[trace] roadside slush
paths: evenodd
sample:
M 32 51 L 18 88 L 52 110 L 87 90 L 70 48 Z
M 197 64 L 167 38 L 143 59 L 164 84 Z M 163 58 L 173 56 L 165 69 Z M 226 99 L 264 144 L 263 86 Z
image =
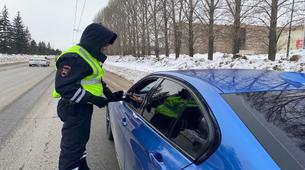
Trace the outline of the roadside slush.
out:
M 60 151 L 60 144 L 62 123 L 58 117 L 56 112 L 57 102 L 59 100 L 51 98 L 52 91 L 54 87 L 54 81 L 50 81 L 52 82 L 45 88 L 35 104 L 29 109 L 23 117 L 16 119 L 14 117 L 4 116 L 0 117 L 0 121 L 17 123 L 12 131 L 10 131 L 4 143 L 0 144 L 0 169 L 36 170 L 41 169 L 53 170 L 57 169 L 58 159 Z M 88 163 L 91 169 L 108 169 L 117 170 L 119 169 L 114 149 L 114 144 L 107 139 L 105 117 L 105 109 L 99 109 L 95 107 L 92 120 L 91 136 L 87 146 L 88 159 Z M 113 73 L 107 72 L 104 78 L 110 88 L 114 90 L 126 90 L 131 86 L 130 82 Z M 25 110 L 20 109 L 14 111 L 14 114 L 18 114 Z M 52 79 L 54 75 L 53 73 L 48 79 Z M 31 100 L 30 96 L 27 100 Z M 16 103 L 12 103 L 13 107 Z M 0 139 L 2 138 L 0 134 Z

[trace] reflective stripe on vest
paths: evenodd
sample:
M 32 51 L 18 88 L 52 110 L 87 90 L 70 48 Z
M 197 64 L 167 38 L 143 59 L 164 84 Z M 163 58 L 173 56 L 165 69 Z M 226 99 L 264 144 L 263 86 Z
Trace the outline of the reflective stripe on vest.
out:
M 95 79 L 91 79 L 93 80 L 87 80 L 89 81 L 83 80 L 81 80 L 81 84 L 83 85 L 84 84 L 94 84 L 99 83 L 99 80 Z
M 96 96 L 102 96 L 103 94 L 103 89 L 101 81 L 103 74 L 104 76 L 104 71 L 99 62 L 93 57 L 84 49 L 80 46 L 76 45 L 61 54 L 58 58 L 62 56 L 67 53 L 76 53 L 80 56 L 88 63 L 92 70 L 92 74 L 82 79 L 80 83 L 83 88 L 84 89 L 92 94 Z M 70 100 L 75 100 L 79 102 L 84 94 L 86 92 L 84 91 L 80 91 L 78 90 Z M 56 92 L 55 88 L 53 92 L 53 97 L 57 98 L 60 97 L 60 94 Z M 79 96 L 77 95 L 82 95 L 78 98 L 74 97 L 75 96 Z

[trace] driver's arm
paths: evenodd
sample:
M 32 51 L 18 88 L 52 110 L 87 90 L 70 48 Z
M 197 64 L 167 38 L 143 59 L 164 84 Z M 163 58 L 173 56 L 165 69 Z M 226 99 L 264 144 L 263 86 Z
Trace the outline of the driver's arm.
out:
M 139 95 L 135 93 L 131 93 L 130 95 L 129 93 L 129 98 L 138 103 L 143 103 L 144 102 L 144 98 L 143 100 Z

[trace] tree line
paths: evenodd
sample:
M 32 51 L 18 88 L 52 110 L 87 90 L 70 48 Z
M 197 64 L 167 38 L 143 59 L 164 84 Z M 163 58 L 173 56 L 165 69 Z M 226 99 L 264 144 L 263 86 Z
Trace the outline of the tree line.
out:
M 24 25 L 19 11 L 16 16 L 11 23 L 10 19 L 9 21 L 8 9 L 5 5 L 4 7 L 0 14 L 0 53 L 11 54 L 26 54 L 49 55 L 55 55 L 60 53 L 60 50 L 56 49 L 56 50 L 51 47 L 50 42 L 46 43 L 42 41 L 37 43 L 34 39 L 31 38 L 31 35 L 29 29 Z
M 102 23 L 120 34 L 117 42 L 111 49 L 111 54 L 142 56 L 151 55 L 152 51 L 159 59 L 160 49 L 168 57 L 170 52 L 174 52 L 177 59 L 180 55 L 181 51 L 182 37 L 187 37 L 188 51 L 188 56 L 193 56 L 195 51 L 194 46 L 198 37 L 194 37 L 194 23 L 200 23 L 206 25 L 201 29 L 206 29 L 208 42 L 208 59 L 212 60 L 214 51 L 215 29 L 216 24 L 232 25 L 232 54 L 237 55 L 240 51 L 240 43 L 241 39 L 240 34 L 242 24 L 265 26 L 268 32 L 268 42 L 256 42 L 266 44 L 268 49 L 268 58 L 274 61 L 277 50 L 277 43 L 282 32 L 290 27 L 288 25 L 297 25 L 304 24 L 305 12 L 305 0 L 147 0 L 143 1 L 139 0 L 110 0 L 107 6 L 99 11 L 95 18 L 95 22 Z M 187 35 L 183 35 L 183 30 L 187 30 Z

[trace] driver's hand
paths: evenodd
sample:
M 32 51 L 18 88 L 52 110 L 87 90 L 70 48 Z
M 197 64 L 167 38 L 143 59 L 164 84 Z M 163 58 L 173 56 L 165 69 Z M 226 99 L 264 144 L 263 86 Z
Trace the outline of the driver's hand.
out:
M 133 94 L 129 95 L 130 98 L 135 101 L 139 103 L 143 103 L 144 100 L 138 95 L 134 93 L 131 93 Z

